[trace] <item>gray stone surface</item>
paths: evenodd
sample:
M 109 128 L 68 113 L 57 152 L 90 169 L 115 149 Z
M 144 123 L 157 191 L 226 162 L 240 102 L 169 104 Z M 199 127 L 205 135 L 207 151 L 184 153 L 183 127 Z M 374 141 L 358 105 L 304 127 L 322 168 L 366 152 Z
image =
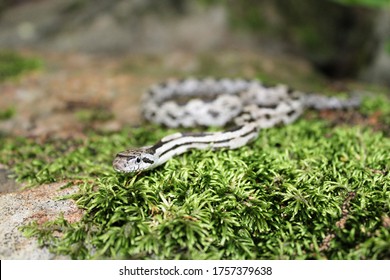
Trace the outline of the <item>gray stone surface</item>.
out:
M 198 50 L 208 50 L 221 46 L 226 36 L 227 26 L 227 17 L 225 9 L 219 6 L 207 8 L 196 5 L 189 5 L 189 10 L 184 16 L 173 8 L 168 2 L 164 4 L 149 0 L 139 1 L 118 1 L 114 3 L 110 1 L 84 1 L 83 5 L 77 6 L 77 1 L 61 0 L 27 2 L 6 11 L 0 19 L 0 48 L 27 47 L 58 51 L 88 51 L 111 52 L 125 51 L 146 52 L 162 52 L 175 49 Z
M 20 226 L 25 225 L 33 221 L 40 223 L 55 219 L 60 213 L 64 214 L 65 219 L 72 222 L 79 220 L 82 214 L 82 210 L 78 209 L 72 200 L 58 200 L 58 197 L 76 192 L 78 187 L 72 187 L 61 189 L 66 183 L 54 183 L 40 186 L 32 189 L 28 189 L 10 193 L 0 194 L 0 259 L 47 259 L 68 258 L 65 256 L 56 256 L 52 254 L 45 248 L 39 248 L 37 241 L 33 238 L 25 238 L 19 228 Z

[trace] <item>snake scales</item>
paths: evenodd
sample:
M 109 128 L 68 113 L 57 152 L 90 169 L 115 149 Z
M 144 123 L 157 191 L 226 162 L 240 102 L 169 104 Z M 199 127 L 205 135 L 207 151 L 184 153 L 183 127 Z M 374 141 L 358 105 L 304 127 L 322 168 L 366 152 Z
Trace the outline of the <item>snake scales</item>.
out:
M 269 128 L 279 124 L 289 124 L 298 118 L 305 108 L 324 109 L 344 109 L 358 106 L 360 102 L 358 98 L 354 97 L 345 100 L 313 94 L 309 95 L 282 85 L 267 86 L 256 80 L 232 79 L 208 79 L 199 79 L 171 80 L 164 83 L 154 85 L 143 95 L 142 109 L 144 117 L 150 121 L 170 127 L 215 126 L 225 126 L 230 123 L 234 124 L 233 128 L 218 132 L 184 133 L 177 133 L 164 137 L 154 145 L 131 149 L 118 153 L 113 162 L 114 170 L 121 172 L 139 172 L 151 169 L 164 163 L 174 156 L 181 154 L 191 149 L 217 149 L 222 148 L 233 149 L 238 148 L 257 138 L 259 131 L 264 128 Z

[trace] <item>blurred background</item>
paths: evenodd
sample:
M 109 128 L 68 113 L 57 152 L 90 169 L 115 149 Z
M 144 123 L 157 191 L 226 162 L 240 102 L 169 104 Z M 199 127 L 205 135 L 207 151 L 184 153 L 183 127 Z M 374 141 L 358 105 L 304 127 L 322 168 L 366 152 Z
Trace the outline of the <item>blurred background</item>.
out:
M 294 1 L 272 0 L 204 0 L 198 1 L 176 0 L 121 0 L 117 1 L 101 0 L 2 0 L 0 6 L 0 47 L 9 49 L 24 48 L 58 51 L 114 53 L 146 53 L 163 54 L 167 52 L 182 51 L 200 52 L 227 49 L 247 49 L 266 52 L 286 52 L 305 57 L 320 73 L 333 78 L 357 77 L 372 81 L 390 84 L 390 0 L 324 0 L 320 1 L 300 0 Z
M 39 135 L 45 132 L 58 133 L 66 131 L 66 127 L 83 129 L 82 123 L 96 120 L 106 123 L 106 128 L 115 130 L 127 123 L 135 123 L 139 121 L 138 103 L 140 94 L 148 85 L 170 77 L 204 76 L 260 78 L 268 82 L 284 83 L 309 91 L 347 91 L 358 83 L 380 86 L 387 90 L 390 85 L 390 0 L 324 0 L 320 1 L 300 0 L 293 1 L 273 0 L 202 0 L 198 1 L 174 0 L 0 0 L 0 115 L 9 121 L 0 123 L 0 129 L 7 132 L 18 133 L 28 132 L 33 135 Z

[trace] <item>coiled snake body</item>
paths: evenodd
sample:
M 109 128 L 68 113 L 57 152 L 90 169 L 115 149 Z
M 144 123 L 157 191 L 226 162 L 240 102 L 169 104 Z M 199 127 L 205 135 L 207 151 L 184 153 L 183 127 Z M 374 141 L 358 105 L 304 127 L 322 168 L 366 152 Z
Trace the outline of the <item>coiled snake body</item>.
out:
M 164 83 L 152 86 L 143 96 L 142 109 L 144 116 L 147 120 L 171 127 L 214 126 L 225 126 L 230 123 L 234 124 L 233 128 L 218 132 L 184 133 L 176 133 L 165 137 L 152 146 L 131 149 L 118 153 L 113 162 L 114 170 L 122 172 L 138 172 L 151 169 L 164 163 L 172 157 L 183 153 L 191 149 L 217 149 L 222 148 L 233 149 L 238 148 L 257 138 L 259 131 L 264 128 L 269 128 L 279 124 L 289 124 L 298 118 L 305 108 L 324 109 L 340 109 L 358 106 L 360 102 L 356 96 L 345 100 L 317 95 L 308 95 L 290 88 L 285 85 L 266 86 L 257 80 L 229 79 L 209 79 L 200 79 L 171 80 Z

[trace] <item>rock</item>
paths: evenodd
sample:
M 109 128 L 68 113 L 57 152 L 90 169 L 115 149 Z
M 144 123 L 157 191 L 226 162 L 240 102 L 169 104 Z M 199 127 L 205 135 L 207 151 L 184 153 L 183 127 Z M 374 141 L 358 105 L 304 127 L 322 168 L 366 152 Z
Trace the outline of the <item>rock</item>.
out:
M 22 187 L 11 178 L 12 172 L 7 169 L 5 165 L 0 164 L 0 194 L 2 193 L 6 193 L 13 192 L 21 188 Z
M 63 213 L 65 219 L 71 222 L 79 221 L 83 213 L 75 204 L 73 200 L 56 200 L 62 196 L 74 193 L 79 189 L 75 186 L 61 189 L 66 183 L 62 183 L 57 183 L 44 185 L 34 188 L 11 193 L 0 194 L 0 259 L 48 259 L 69 258 L 66 256 L 56 256 L 49 252 L 47 248 L 40 248 L 36 239 L 24 237 L 18 227 L 28 224 L 33 221 L 37 221 L 40 224 L 54 219 Z
M 227 23 L 227 16 L 224 8 L 219 5 L 210 8 L 195 4 L 183 5 L 170 1 L 158 2 L 149 0 L 139 1 L 123 1 L 113 2 L 108 0 L 98 1 L 84 1 L 78 5 L 77 1 L 61 0 L 45 0 L 28 2 L 12 7 L 5 11 L 0 19 L 0 48 L 27 48 L 62 51 L 116 52 L 120 51 L 155 52 L 159 53 L 182 48 L 189 50 L 207 50 L 220 46 L 226 37 Z

